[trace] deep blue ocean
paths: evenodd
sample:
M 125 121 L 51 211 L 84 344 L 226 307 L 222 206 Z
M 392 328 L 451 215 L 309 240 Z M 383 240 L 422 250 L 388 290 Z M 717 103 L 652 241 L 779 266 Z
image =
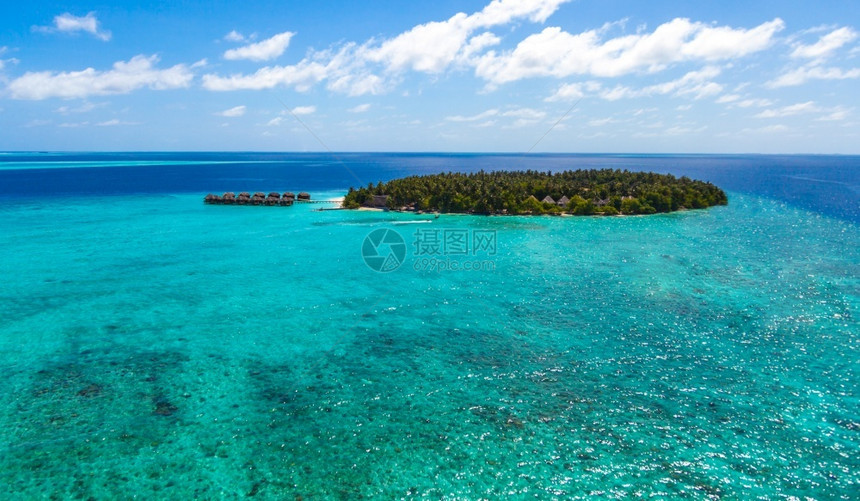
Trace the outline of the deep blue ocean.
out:
M 860 223 L 860 156 L 788 155 L 582 155 L 546 154 L 524 155 L 499 154 L 247 153 L 7 153 L 0 156 L 0 198 L 102 195 L 217 192 L 268 189 L 283 186 L 300 186 L 309 190 L 338 190 L 404 176 L 452 171 L 505 170 L 525 170 L 558 171 L 583 168 L 610 168 L 675 174 L 713 182 L 726 190 L 766 197 L 840 218 Z
M 317 153 L 1 153 L 0 160 L 0 372 L 0 499 L 583 499 L 587 498 L 794 499 L 859 499 L 860 471 L 860 156 L 682 155 L 541 155 Z M 670 173 L 713 182 L 728 192 L 728 206 L 641 217 L 499 217 L 326 210 L 337 203 L 268 207 L 203 205 L 203 195 L 228 191 L 309 191 L 316 202 L 334 201 L 352 187 L 413 174 L 502 169 L 553 171 L 583 168 L 614 168 Z M 369 267 L 366 252 L 388 252 L 369 236 L 379 230 L 406 254 L 389 273 Z

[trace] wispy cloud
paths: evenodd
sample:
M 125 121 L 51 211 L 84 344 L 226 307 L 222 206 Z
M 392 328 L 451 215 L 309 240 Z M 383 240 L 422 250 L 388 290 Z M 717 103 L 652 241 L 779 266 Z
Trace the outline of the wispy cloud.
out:
M 34 26 L 33 31 L 45 33 L 70 33 L 83 32 L 88 33 L 97 38 L 104 41 L 109 41 L 112 36 L 111 32 L 100 27 L 100 23 L 96 17 L 94 12 L 90 12 L 85 16 L 75 16 L 69 13 L 65 13 L 54 17 L 52 26 Z
M 501 116 L 508 117 L 515 117 L 520 119 L 531 120 L 537 121 L 545 118 L 547 114 L 546 112 L 529 108 L 519 108 L 517 109 L 509 110 L 502 113 L 501 112 Z
M 234 49 L 227 50 L 223 56 L 225 59 L 234 60 L 267 61 L 281 56 L 285 51 L 289 45 L 291 38 L 296 34 L 292 32 L 283 32 L 265 40 Z
M 84 102 L 77 106 L 73 106 L 65 105 L 61 106 L 54 110 L 57 113 L 64 114 L 79 113 L 84 113 L 89 112 L 95 109 L 99 106 L 103 106 L 106 104 L 104 103 L 97 105 L 91 102 Z
M 52 124 L 52 120 L 37 119 L 35 119 L 28 122 L 23 126 L 29 128 L 35 127 L 39 127 L 46 126 Z
M 148 56 L 138 55 L 128 61 L 121 61 L 114 64 L 112 70 L 100 71 L 90 68 L 81 71 L 65 72 L 28 72 L 9 83 L 7 90 L 10 96 L 15 99 L 39 100 L 51 98 L 83 98 L 94 95 L 125 94 L 141 88 L 160 90 L 183 88 L 188 87 L 193 79 L 193 74 L 186 65 L 180 64 L 164 69 L 159 69 L 154 66 L 159 60 L 158 56 Z
M 94 124 L 95 126 L 102 127 L 125 126 L 139 125 L 139 122 L 134 122 L 122 121 L 118 119 L 113 119 L 105 121 Z
M 241 105 L 219 112 L 215 113 L 216 116 L 229 117 L 231 118 L 243 116 L 246 112 L 247 108 L 245 105 Z
M 363 104 L 361 104 L 347 110 L 348 112 L 353 113 L 363 113 L 369 111 L 371 107 L 371 104 L 367 103 Z
M 816 121 L 826 122 L 835 121 L 842 121 L 846 119 L 850 116 L 850 111 L 837 106 L 837 108 L 827 114 L 816 119 Z
M 856 39 L 859 34 L 850 27 L 844 27 L 835 30 L 825 35 L 821 36 L 816 43 L 808 45 L 800 44 L 796 44 L 794 50 L 790 56 L 794 58 L 822 58 L 831 55 L 833 52 Z
M 455 115 L 446 117 L 446 121 L 459 122 L 474 122 L 484 120 L 490 117 L 495 116 L 499 114 L 499 110 L 495 109 L 491 109 L 475 115 L 469 116 Z
M 738 107 L 744 108 L 755 107 L 764 107 L 771 106 L 774 102 L 770 100 L 765 98 L 754 98 L 750 99 L 745 99 L 740 101 L 736 103 Z
M 6 63 L 10 63 L 15 64 L 19 61 L 18 60 L 14 58 L 9 58 L 11 59 L 0 59 L 0 70 L 1 72 L 4 68 Z M 0 56 L 3 56 L 9 50 L 7 46 L 0 46 Z
M 777 88 L 802 85 L 812 80 L 840 80 L 860 78 L 860 68 L 855 68 L 844 70 L 840 68 L 832 67 L 826 67 L 815 65 L 807 65 L 790 71 L 767 83 L 766 86 L 770 88 Z
M 587 124 L 588 126 L 593 127 L 599 127 L 613 123 L 615 120 L 610 117 L 606 117 L 608 118 L 590 120 Z
M 691 127 L 676 126 L 665 129 L 663 132 L 664 135 L 675 136 L 699 133 L 707 130 L 707 126 L 696 127 L 698 128 Z
M 732 107 L 746 108 L 753 107 L 763 107 L 770 106 L 774 103 L 771 100 L 763 98 L 744 98 L 744 96 L 736 94 L 726 94 L 719 97 L 715 102 L 719 104 L 728 104 Z
M 807 102 L 791 105 L 780 108 L 765 110 L 755 115 L 755 118 L 778 118 L 790 116 L 807 113 L 819 112 L 822 109 L 813 101 L 807 101 Z
M 251 41 L 256 38 L 256 33 L 246 37 L 246 36 L 235 30 L 231 30 L 230 32 L 223 37 L 223 40 L 231 42 L 242 42 Z
M 779 124 L 775 124 L 757 128 L 745 128 L 740 131 L 741 134 L 745 134 L 754 133 L 758 134 L 760 133 L 769 134 L 778 133 L 782 133 L 786 132 L 790 130 L 786 125 Z
M 602 87 L 601 83 L 593 81 L 582 83 L 575 83 L 565 84 L 558 88 L 554 94 L 546 98 L 545 101 L 549 102 L 560 101 L 571 101 L 582 98 L 588 93 L 594 93 L 599 91 Z
M 306 115 L 314 114 L 317 110 L 316 106 L 310 105 L 312 106 L 300 106 L 296 107 L 291 110 L 292 114 L 299 116 Z
M 812 101 L 799 103 L 778 108 L 767 109 L 755 115 L 754 117 L 764 119 L 781 118 L 799 115 L 820 114 L 814 121 L 823 122 L 841 121 L 848 118 L 850 114 L 850 110 L 841 106 L 831 107 L 823 107 Z
M 661 95 L 671 95 L 699 99 L 718 94 L 723 91 L 723 86 L 711 80 L 720 75 L 722 70 L 715 66 L 707 66 L 699 70 L 691 71 L 677 79 L 637 89 L 628 86 L 618 85 L 608 89 L 598 82 L 588 82 L 584 84 L 568 84 L 561 87 L 551 96 L 544 100 L 548 101 L 569 100 L 573 98 L 579 98 L 589 94 L 595 94 L 605 100 L 612 101 L 622 99 L 637 98 Z

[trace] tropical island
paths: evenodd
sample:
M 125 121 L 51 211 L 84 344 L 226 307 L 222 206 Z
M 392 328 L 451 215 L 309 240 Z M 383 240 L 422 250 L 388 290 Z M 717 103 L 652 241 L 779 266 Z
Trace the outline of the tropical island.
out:
M 721 189 L 710 183 L 672 175 L 649 172 L 632 172 L 625 170 L 602 169 L 557 172 L 521 171 L 481 171 L 473 173 L 447 173 L 406 177 L 357 188 L 350 188 L 343 201 L 343 208 L 354 209 L 367 207 L 406 211 L 421 211 L 446 213 L 530 215 L 550 214 L 595 215 L 630 215 L 663 213 L 689 209 L 698 209 L 727 204 L 727 196 Z

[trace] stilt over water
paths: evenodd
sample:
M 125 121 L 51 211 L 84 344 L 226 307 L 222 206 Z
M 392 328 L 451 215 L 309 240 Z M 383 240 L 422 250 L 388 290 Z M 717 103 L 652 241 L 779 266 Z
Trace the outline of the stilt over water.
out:
M 267 195 L 263 192 L 255 192 L 253 195 L 249 192 L 242 192 L 237 195 L 233 192 L 226 192 L 222 195 L 218 195 L 210 193 L 204 197 L 204 203 L 208 204 L 223 205 L 249 205 L 272 206 L 290 206 L 296 203 L 336 203 L 333 201 L 312 201 L 310 193 L 304 192 L 300 192 L 297 197 L 293 192 L 284 192 L 282 196 L 277 192 L 271 192 Z

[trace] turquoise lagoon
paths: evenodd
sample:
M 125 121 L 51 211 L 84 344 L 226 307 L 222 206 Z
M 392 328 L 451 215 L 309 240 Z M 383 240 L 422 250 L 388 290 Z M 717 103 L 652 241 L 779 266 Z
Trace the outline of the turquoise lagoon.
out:
M 0 203 L 0 270 L 5 278 L 0 293 L 0 428 L 0 498 L 13 499 L 202 498 L 322 499 L 665 498 L 856 499 L 860 488 L 860 403 L 858 397 L 860 278 L 860 231 L 856 222 L 753 193 L 729 191 L 729 206 L 645 217 L 565 218 L 426 216 L 374 212 L 316 211 L 322 204 L 286 208 L 204 206 L 201 192 L 94 194 L 7 198 Z M 416 232 L 434 229 L 494 232 L 497 249 L 481 272 L 422 268 L 413 244 Z M 364 238 L 376 228 L 394 229 L 410 244 L 405 263 L 392 273 L 374 272 L 360 255 Z M 342 188 L 313 190 L 319 200 L 343 195 Z

